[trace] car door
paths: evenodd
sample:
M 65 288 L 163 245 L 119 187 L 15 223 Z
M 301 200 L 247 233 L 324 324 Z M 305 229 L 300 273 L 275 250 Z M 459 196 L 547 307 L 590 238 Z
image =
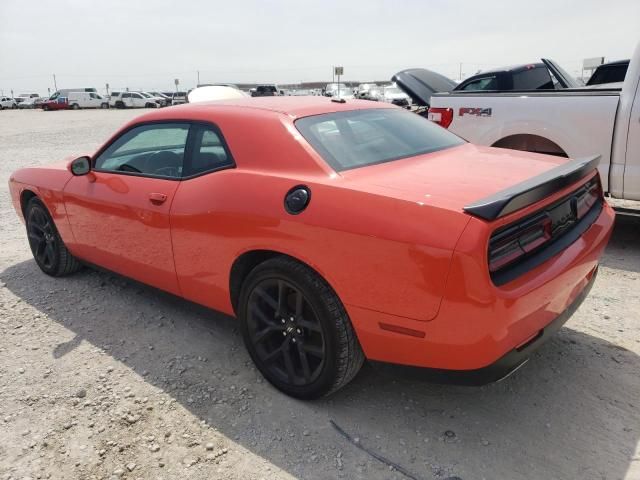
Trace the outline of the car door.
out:
M 181 180 L 189 127 L 187 122 L 141 123 L 125 131 L 92 158 L 93 169 L 89 174 L 72 178 L 64 188 L 65 207 L 74 238 L 72 252 L 82 259 L 159 288 L 179 295 L 173 258 L 170 229 L 169 214 L 174 195 Z
M 134 107 L 140 108 L 145 106 L 146 102 L 146 99 L 140 94 L 135 92 L 130 94 L 131 95 L 132 105 Z
M 132 94 L 127 92 L 122 94 L 121 100 L 124 106 L 125 107 L 129 107 L 129 108 L 134 106 L 133 103 L 131 96 Z

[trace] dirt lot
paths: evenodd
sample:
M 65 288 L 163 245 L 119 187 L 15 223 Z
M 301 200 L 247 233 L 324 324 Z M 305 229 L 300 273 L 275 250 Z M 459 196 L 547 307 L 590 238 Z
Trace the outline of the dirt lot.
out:
M 24 230 L 9 202 L 7 181 L 12 170 L 94 150 L 119 124 L 141 112 L 127 111 L 1 111 L 0 120 L 0 479 L 50 478 L 55 479 L 126 478 L 130 479 L 279 478 L 446 479 L 640 479 L 640 218 L 620 217 L 592 293 L 563 330 L 543 347 L 525 367 L 501 383 L 479 388 L 444 386 L 390 378 L 366 367 L 351 385 L 328 399 L 305 403 L 283 396 L 262 380 L 246 355 L 234 320 L 114 275 L 87 269 L 71 277 L 53 280 L 40 272 L 31 258 Z M 402 471 L 372 457 L 359 446 L 393 461 Z M 332 420 L 354 439 L 351 443 L 331 425 Z

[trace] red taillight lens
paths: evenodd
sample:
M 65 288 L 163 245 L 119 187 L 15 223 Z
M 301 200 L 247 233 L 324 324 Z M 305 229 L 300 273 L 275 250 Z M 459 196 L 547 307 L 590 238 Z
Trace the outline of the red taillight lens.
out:
M 453 120 L 453 108 L 439 108 L 433 107 L 428 109 L 428 119 L 436 123 L 445 128 L 449 127 Z
M 551 239 L 552 229 L 552 221 L 546 213 L 537 216 L 528 221 L 523 224 L 509 228 L 497 234 L 491 239 L 489 247 L 489 271 L 495 272 L 518 259 L 520 257 L 536 249 Z

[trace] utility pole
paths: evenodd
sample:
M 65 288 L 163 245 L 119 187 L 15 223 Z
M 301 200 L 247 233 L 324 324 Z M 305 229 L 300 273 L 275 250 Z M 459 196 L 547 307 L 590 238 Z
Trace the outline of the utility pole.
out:
M 332 83 L 335 83 L 335 66 L 332 66 Z
M 459 67 L 459 80 L 462 81 L 462 62 L 460 62 Z
M 198 69 L 197 74 L 197 86 L 201 85 L 200 84 L 200 73 Z
M 53 78 L 54 86 L 55 91 L 59 90 L 57 89 L 56 76 L 57 75 L 53 74 Z

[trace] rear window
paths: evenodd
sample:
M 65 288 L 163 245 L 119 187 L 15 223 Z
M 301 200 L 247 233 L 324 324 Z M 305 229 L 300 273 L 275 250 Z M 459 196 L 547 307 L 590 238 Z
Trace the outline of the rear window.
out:
M 460 89 L 464 90 L 497 90 L 498 88 L 497 80 L 495 76 L 485 77 L 470 82 L 465 85 Z
M 587 85 L 594 85 L 610 83 L 623 82 L 625 78 L 628 67 L 628 65 L 614 65 L 603 67 L 599 67 L 594 73 L 587 83 Z
M 535 67 L 526 69 L 513 74 L 513 90 L 528 90 L 549 89 L 553 89 L 554 86 L 549 73 L 546 67 Z
M 400 109 L 365 109 L 312 116 L 299 119 L 294 123 L 302 135 L 334 170 L 339 171 L 377 164 L 437 151 L 463 144 L 463 140 L 443 128 L 416 114 Z

